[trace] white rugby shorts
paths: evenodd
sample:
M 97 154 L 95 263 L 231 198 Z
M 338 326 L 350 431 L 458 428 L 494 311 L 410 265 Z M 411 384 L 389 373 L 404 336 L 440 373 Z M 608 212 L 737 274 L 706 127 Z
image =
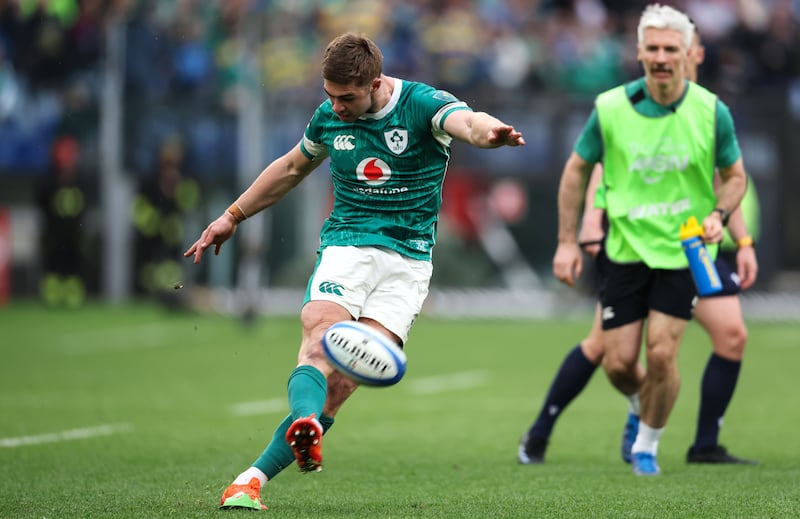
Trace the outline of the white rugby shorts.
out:
M 363 317 L 375 320 L 406 342 L 411 327 L 417 317 L 428 294 L 432 270 L 432 262 L 408 258 L 394 251 L 380 247 L 330 246 L 323 249 L 308 283 L 305 301 L 332 301 L 342 306 L 356 319 Z

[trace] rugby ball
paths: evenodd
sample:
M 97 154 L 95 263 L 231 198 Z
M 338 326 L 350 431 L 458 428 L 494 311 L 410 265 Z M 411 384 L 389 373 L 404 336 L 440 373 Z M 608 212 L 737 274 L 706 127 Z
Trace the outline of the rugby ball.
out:
M 338 371 L 361 384 L 373 386 L 389 386 L 395 384 L 404 376 L 406 369 L 406 356 L 402 349 L 391 339 L 377 329 L 356 321 L 342 321 L 331 326 L 325 333 L 322 340 L 323 349 L 330 364 Z

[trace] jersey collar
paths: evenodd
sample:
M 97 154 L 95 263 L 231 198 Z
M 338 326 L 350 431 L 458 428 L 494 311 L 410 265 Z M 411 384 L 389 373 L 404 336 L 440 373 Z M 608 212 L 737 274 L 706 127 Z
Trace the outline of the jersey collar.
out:
M 397 104 L 403 87 L 403 80 L 396 78 L 392 78 L 394 81 L 394 88 L 390 99 L 382 109 L 374 113 L 366 113 L 358 119 L 373 120 L 377 120 L 381 119 L 391 112 Z

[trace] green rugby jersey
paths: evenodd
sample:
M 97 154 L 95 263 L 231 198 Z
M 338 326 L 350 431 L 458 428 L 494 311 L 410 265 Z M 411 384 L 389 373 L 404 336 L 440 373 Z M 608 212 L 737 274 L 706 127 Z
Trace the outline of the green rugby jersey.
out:
M 378 113 L 367 113 L 354 122 L 342 122 L 333 111 L 329 99 L 322 103 L 313 114 L 301 143 L 301 151 L 311 160 L 329 157 L 334 193 L 334 207 L 321 229 L 321 248 L 334 245 L 369 246 L 386 247 L 412 259 L 430 260 L 436 237 L 436 228 L 442 200 L 442 187 L 450 155 L 451 136 L 443 130 L 444 119 L 455 110 L 471 110 L 468 106 L 449 93 L 422 83 L 405 81 L 395 78 L 391 100 Z

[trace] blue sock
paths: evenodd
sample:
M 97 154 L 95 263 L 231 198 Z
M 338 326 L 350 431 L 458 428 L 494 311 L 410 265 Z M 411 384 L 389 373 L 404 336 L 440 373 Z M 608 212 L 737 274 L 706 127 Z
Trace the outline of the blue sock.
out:
M 326 399 L 327 391 L 327 381 L 324 375 L 316 367 L 305 365 L 294 369 L 289 378 L 288 385 L 288 398 L 291 415 L 295 419 L 311 416 L 313 414 L 319 419 Z
M 557 419 L 563 410 L 584 388 L 591 378 L 597 366 L 589 361 L 583 353 L 579 344 L 571 350 L 565 358 L 552 382 L 545 400 L 538 416 L 535 422 L 529 431 L 528 436 L 544 439 L 548 439 Z
M 290 413 L 281 423 L 276 430 L 271 441 L 259 457 L 254 461 L 252 465 L 262 471 L 271 480 L 287 467 L 295 461 L 295 457 L 285 439 L 286 433 L 289 427 L 294 420 Z M 334 418 L 323 414 L 318 418 L 323 427 L 323 434 L 331 428 L 334 422 Z
M 697 428 L 694 447 L 699 448 L 705 448 L 717 446 L 720 429 L 721 421 L 732 398 L 737 383 L 741 365 L 741 361 L 731 361 L 712 353 L 705 368 L 701 384 L 701 394 Z

